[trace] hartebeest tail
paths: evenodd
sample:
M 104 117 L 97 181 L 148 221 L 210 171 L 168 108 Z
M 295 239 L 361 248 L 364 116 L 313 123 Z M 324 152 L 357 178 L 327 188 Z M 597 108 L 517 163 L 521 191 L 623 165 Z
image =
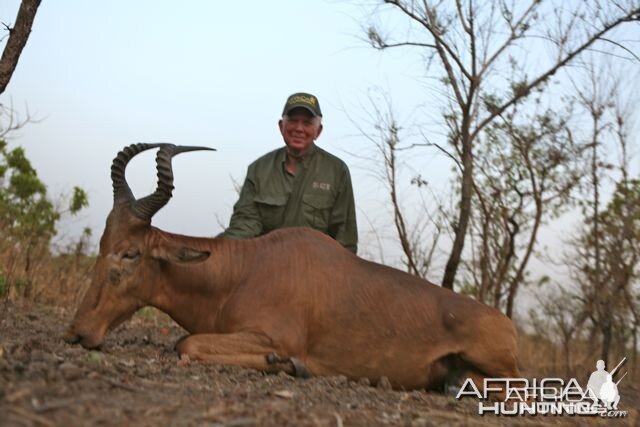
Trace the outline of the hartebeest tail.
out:
M 207 149 L 202 147 L 180 147 L 164 144 L 134 144 L 119 153 L 112 165 L 114 204 L 102 236 L 92 284 L 80 305 L 66 336 L 67 340 L 91 348 L 99 346 L 107 332 L 141 307 L 151 305 L 167 313 L 191 334 L 177 345 L 178 352 L 193 359 L 249 367 L 266 371 L 282 370 L 299 375 L 344 375 L 350 378 L 366 377 L 374 383 L 385 375 L 396 388 L 438 388 L 453 369 L 462 369 L 479 384 L 484 377 L 518 377 L 516 332 L 510 320 L 497 310 L 401 271 L 358 258 L 328 236 L 314 230 L 298 228 L 278 230 L 256 239 L 242 240 L 199 238 L 171 234 L 151 226 L 151 218 L 170 199 L 173 188 L 171 157 L 180 152 Z M 129 160 L 140 151 L 159 147 L 157 159 L 158 185 L 154 194 L 135 200 L 123 173 Z M 269 212 L 273 207 L 263 200 L 256 200 L 258 212 Z M 325 215 L 329 213 L 309 210 L 309 214 Z M 303 209 L 322 209 L 306 204 Z

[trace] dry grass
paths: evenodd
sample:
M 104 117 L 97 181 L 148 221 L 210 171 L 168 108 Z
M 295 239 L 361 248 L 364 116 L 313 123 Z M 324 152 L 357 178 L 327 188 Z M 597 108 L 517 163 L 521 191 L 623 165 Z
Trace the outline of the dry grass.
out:
M 519 362 L 524 376 L 531 378 L 558 377 L 578 379 L 580 383 L 587 381 L 589 376 L 596 368 L 596 362 L 600 357 L 600 349 L 597 340 L 578 340 L 570 345 L 569 358 L 562 346 L 556 344 L 548 337 L 530 334 L 520 331 L 519 338 Z M 610 355 L 610 363 L 616 364 L 627 356 L 627 360 L 620 372 L 629 371 L 625 381 L 636 383 L 640 376 L 639 367 L 631 349 L 624 350 L 618 349 Z M 615 365 L 606 367 L 611 370 Z
M 95 257 L 85 255 L 81 253 L 53 255 L 46 244 L 39 242 L 27 247 L 16 243 L 8 239 L 1 239 L 0 244 L 0 298 L 8 299 L 14 301 L 26 300 L 54 306 L 75 307 L 89 285 Z

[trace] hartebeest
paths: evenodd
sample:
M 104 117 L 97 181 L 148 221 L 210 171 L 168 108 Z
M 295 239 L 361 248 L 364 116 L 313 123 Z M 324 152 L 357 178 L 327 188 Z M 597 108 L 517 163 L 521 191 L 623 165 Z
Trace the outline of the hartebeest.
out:
M 353 379 L 365 377 L 374 383 L 386 375 L 394 388 L 435 388 L 441 386 L 450 370 L 463 370 L 463 375 L 479 380 L 483 377 L 519 377 L 516 359 L 516 331 L 510 320 L 497 310 L 401 271 L 359 258 L 322 233 L 304 228 L 281 229 L 255 239 L 198 238 L 172 234 L 151 226 L 152 216 L 169 201 L 173 188 L 172 155 L 202 147 L 178 147 L 168 144 L 134 144 L 121 151 L 114 160 L 112 170 L 114 205 L 107 219 L 92 282 L 65 336 L 68 342 L 78 342 L 88 349 L 100 346 L 106 333 L 142 307 L 151 305 L 167 313 L 191 334 L 176 345 L 178 353 L 191 359 L 252 368 L 271 372 L 281 370 L 298 375 L 343 375 Z M 151 148 L 157 148 L 158 188 L 149 196 L 136 201 L 125 179 L 125 166 L 134 155 Z

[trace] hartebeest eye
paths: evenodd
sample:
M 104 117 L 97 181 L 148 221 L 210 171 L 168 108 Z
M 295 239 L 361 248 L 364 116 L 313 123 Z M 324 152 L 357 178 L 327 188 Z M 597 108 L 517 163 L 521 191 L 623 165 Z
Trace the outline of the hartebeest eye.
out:
M 125 260 L 133 260 L 137 259 L 140 255 L 140 250 L 136 248 L 130 248 L 122 254 L 122 258 Z

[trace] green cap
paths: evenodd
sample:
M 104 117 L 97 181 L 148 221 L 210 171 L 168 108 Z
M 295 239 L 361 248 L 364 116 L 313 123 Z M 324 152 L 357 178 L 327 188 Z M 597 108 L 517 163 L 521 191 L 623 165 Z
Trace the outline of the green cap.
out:
M 314 116 L 318 116 L 322 117 L 322 114 L 318 100 L 315 96 L 307 93 L 294 93 L 288 97 L 283 110 L 283 116 L 288 115 L 290 111 L 296 108 L 304 108 L 311 112 Z

